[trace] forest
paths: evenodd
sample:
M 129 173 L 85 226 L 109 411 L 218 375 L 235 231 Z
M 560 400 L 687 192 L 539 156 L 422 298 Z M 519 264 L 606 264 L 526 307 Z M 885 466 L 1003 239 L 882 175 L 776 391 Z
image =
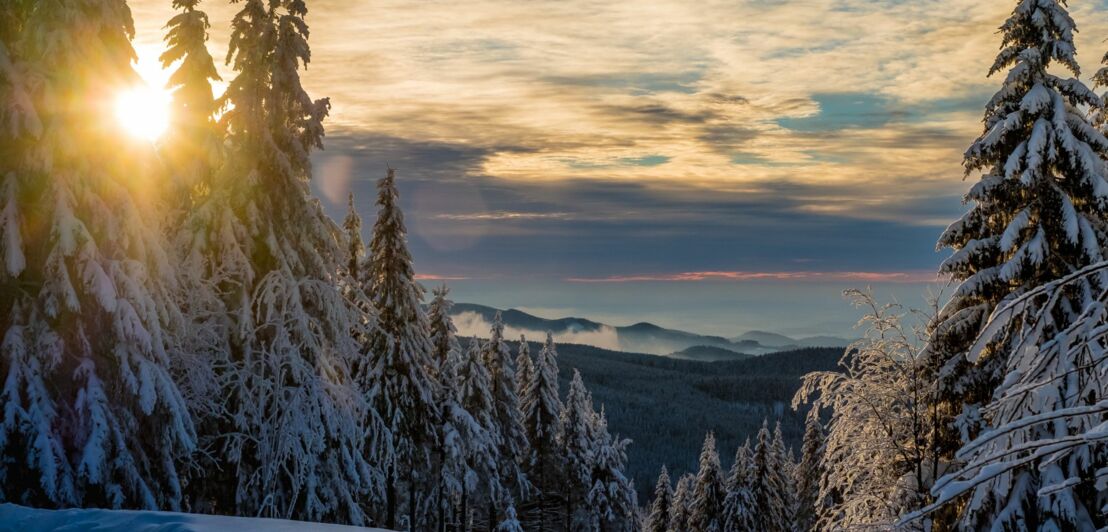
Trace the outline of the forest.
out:
M 158 143 L 125 143 L 106 103 L 136 83 L 133 16 L 124 0 L 8 0 L 0 5 L 0 502 L 32 507 L 154 510 L 372 526 L 396 530 L 558 530 L 682 532 L 830 530 L 1096 530 L 1108 527 L 1108 359 L 1108 95 L 1108 66 L 1082 82 L 1073 38 L 1076 26 L 1064 0 L 1019 0 L 999 29 L 1000 50 L 987 72 L 1000 86 L 985 106 L 982 134 L 965 151 L 968 211 L 941 234 L 937 245 L 949 254 L 939 271 L 955 289 L 917 311 L 858 289 L 846 293 L 862 314 L 863 337 L 842 351 L 812 348 L 718 362 L 680 360 L 567 346 L 561 357 L 554 339 L 506 338 L 499 313 L 481 338 L 460 337 L 452 320 L 448 286 L 424 287 L 417 278 L 393 167 L 381 168 L 368 242 L 351 193 L 346 218 L 332 221 L 311 191 L 312 153 L 323 148 L 331 100 L 309 96 L 300 77 L 311 60 L 307 0 L 238 0 L 226 53 L 234 77 L 222 81 L 209 50 L 209 20 L 198 0 L 172 0 L 176 14 L 166 22 L 162 64 L 171 69 L 172 119 Z M 722 429 L 704 434 L 681 433 L 688 403 L 660 422 L 634 413 L 659 410 L 677 396 L 702 404 Z M 643 444 L 645 458 L 663 463 L 652 486 L 637 486 L 636 446 L 610 423 L 628 424 L 640 417 L 639 439 L 674 438 L 674 445 Z M 689 438 L 702 441 L 694 465 Z

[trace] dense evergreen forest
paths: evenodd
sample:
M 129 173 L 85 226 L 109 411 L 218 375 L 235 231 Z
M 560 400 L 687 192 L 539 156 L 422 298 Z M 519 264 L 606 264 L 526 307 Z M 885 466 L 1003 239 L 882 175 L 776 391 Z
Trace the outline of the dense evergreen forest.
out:
M 802 384 L 801 377 L 811 371 L 835 371 L 844 351 L 834 348 L 814 348 L 770 354 L 735 362 L 700 362 L 649 355 L 612 351 L 576 344 L 560 344 L 558 348 L 562 391 L 567 390 L 573 369 L 579 370 L 597 405 L 604 405 L 611 431 L 631 440 L 626 471 L 635 484 L 641 502 L 649 500 L 659 468 L 665 465 L 671 474 L 678 475 L 695 470 L 705 431 L 713 431 L 720 448 L 737 449 L 748 436 L 757 433 L 764 420 L 780 421 L 786 446 L 799 451 L 804 431 L 805 411 L 798 412 L 789 407 L 793 397 Z M 723 456 L 723 465 L 729 467 L 734 456 Z M 533 353 L 540 344 L 531 343 Z

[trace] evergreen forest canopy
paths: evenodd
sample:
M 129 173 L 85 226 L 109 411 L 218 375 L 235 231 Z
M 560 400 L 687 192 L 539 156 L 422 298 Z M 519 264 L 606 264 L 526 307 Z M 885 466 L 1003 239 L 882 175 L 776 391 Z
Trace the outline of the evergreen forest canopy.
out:
M 225 60 L 233 73 L 222 95 L 212 92 L 219 75 L 208 51 L 209 22 L 198 0 L 174 0 L 161 62 L 171 70 L 172 109 L 159 142 L 120 142 L 121 127 L 151 137 L 164 128 L 152 116 L 121 124 L 107 107 L 136 86 L 131 12 L 124 0 L 8 1 L 0 9 L 0 501 L 44 508 L 87 507 L 153 509 L 368 525 L 413 530 L 788 531 L 866 528 L 924 530 L 1092 530 L 1108 527 L 1108 403 L 1104 378 L 1108 337 L 1108 105 L 1081 79 L 1066 0 L 1018 0 L 1000 32 L 1001 49 L 989 71 L 1001 86 L 985 107 L 983 132 L 965 152 L 965 170 L 976 179 L 965 198 L 971 208 L 938 239 L 952 253 L 940 268 L 958 288 L 918 331 L 904 325 L 904 311 L 857 290 L 848 294 L 865 312 L 866 335 L 843 354 L 837 369 L 803 375 L 792 406 L 807 409 L 802 446 L 789 448 L 781 427 L 765 422 L 743 445 L 720 449 L 714 432 L 705 436 L 695 471 L 672 479 L 663 467 L 643 508 L 627 472 L 629 441 L 610 431 L 608 416 L 574 369 L 563 390 L 558 348 L 550 334 L 537 346 L 507 338 L 497 316 L 486 339 L 458 338 L 445 285 L 428 296 L 416 280 L 393 168 L 378 181 L 377 216 L 367 243 L 353 201 L 341 225 L 328 218 L 310 192 L 312 151 L 322 148 L 330 101 L 309 96 L 299 75 L 311 60 L 306 0 L 239 0 Z M 1096 87 L 1108 85 L 1107 67 L 1091 78 Z M 722 395 L 729 384 L 723 379 L 704 385 Z M 725 471 L 719 452 L 735 457 Z

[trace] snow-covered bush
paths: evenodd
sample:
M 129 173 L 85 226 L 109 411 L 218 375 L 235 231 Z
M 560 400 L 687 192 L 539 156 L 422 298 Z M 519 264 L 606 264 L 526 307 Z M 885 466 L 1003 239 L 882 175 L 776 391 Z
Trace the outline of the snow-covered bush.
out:
M 807 375 L 794 400 L 794 408 L 809 401 L 815 409 L 829 409 L 831 414 L 822 461 L 823 472 L 818 497 L 831 503 L 817 517 L 818 529 L 892 524 L 903 513 L 917 509 L 930 501 L 928 489 L 939 465 L 933 439 L 935 425 L 939 420 L 935 405 L 937 387 L 929 359 L 920 355 L 920 346 L 927 331 L 910 331 L 903 321 L 905 313 L 898 304 L 879 305 L 868 292 L 850 290 L 845 293 L 858 305 L 869 311 L 859 323 L 867 325 L 864 337 L 847 348 L 841 362 L 844 372 L 821 372 Z

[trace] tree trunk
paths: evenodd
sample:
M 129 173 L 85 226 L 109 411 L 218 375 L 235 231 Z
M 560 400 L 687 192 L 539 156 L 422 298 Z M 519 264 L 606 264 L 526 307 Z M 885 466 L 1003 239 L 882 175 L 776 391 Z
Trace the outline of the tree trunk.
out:
M 544 462 L 541 456 L 538 464 L 539 466 L 539 493 L 536 498 L 538 502 L 538 532 L 545 532 L 545 497 L 548 486 L 545 481 L 545 471 Z
M 460 507 L 461 513 L 458 528 L 461 532 L 470 532 L 468 526 L 468 489 L 463 488 Z
M 565 504 L 565 532 L 571 532 L 572 516 L 573 511 L 572 498 L 571 494 L 567 493 Z
M 437 502 L 438 506 L 437 519 L 439 532 L 446 532 L 447 525 L 446 520 L 446 506 L 448 503 L 447 499 L 443 495 L 444 490 L 440 483 L 439 495 Z
M 488 521 L 487 528 L 488 532 L 494 532 L 496 524 L 496 514 L 495 507 L 494 503 L 490 500 L 488 508 Z
M 395 479 L 396 481 L 395 464 L 390 466 L 386 484 L 386 519 L 385 526 L 389 529 L 396 529 L 396 504 L 397 506 Z
M 409 474 L 409 495 L 408 500 L 409 512 L 409 521 L 408 525 L 409 529 L 413 531 L 418 529 L 416 519 L 417 511 L 416 488 L 416 480 L 414 471 Z

